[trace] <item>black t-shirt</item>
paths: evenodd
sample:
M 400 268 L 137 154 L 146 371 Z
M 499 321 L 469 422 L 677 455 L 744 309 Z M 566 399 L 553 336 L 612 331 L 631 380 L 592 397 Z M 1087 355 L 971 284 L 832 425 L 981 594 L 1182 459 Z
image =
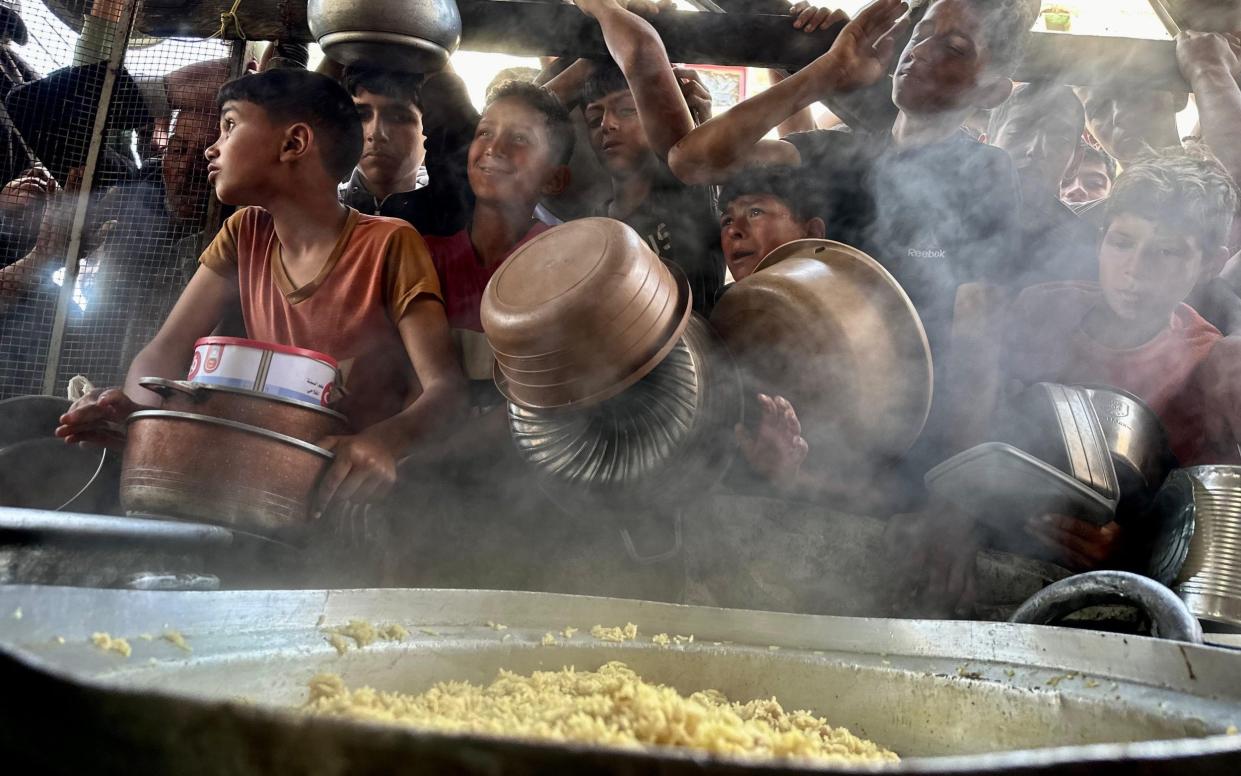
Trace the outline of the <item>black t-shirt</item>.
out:
M 688 186 L 675 179 L 670 172 L 658 179 L 647 198 L 632 214 L 621 220 L 635 230 L 663 260 L 676 264 L 687 276 L 693 297 L 693 310 L 708 315 L 723 285 L 724 265 L 720 243 L 715 191 L 712 187 Z M 608 203 L 604 203 L 597 215 L 608 216 Z
M 1020 274 L 1019 235 L 1020 191 L 1015 169 L 1005 151 L 979 143 L 960 132 L 940 143 L 908 149 L 895 148 L 890 136 L 834 130 L 815 130 L 786 137 L 800 152 L 803 165 L 821 184 L 816 191 L 827 226 L 827 237 L 864 249 L 889 270 L 906 291 L 922 318 L 934 355 L 941 354 L 950 330 L 957 287 L 965 283 L 983 281 L 1006 285 L 1015 282 Z

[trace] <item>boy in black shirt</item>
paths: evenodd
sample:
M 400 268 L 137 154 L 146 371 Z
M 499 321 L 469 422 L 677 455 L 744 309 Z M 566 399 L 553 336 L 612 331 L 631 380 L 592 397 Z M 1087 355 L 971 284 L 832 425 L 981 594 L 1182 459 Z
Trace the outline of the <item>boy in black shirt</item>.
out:
M 937 356 L 945 350 L 958 286 L 975 281 L 1003 282 L 1012 277 L 1021 196 L 1012 163 L 1002 151 L 974 142 L 959 129 L 975 110 L 999 106 L 1012 92 L 1011 70 L 1034 18 L 1035 6 L 1026 0 L 936 0 L 927 11 L 901 56 L 894 79 L 893 99 L 900 111 L 890 133 L 815 131 L 791 135 L 783 140 L 763 140 L 767 131 L 816 100 L 866 87 L 885 75 L 898 38 L 907 24 L 906 5 L 898 0 L 877 0 L 845 27 L 830 50 L 801 71 L 692 131 L 670 151 L 672 171 L 689 184 L 717 183 L 750 164 L 788 164 L 809 167 L 824 187 L 856 194 L 836 199 L 848 206 L 825 215 L 835 238 L 869 252 L 892 272 L 917 306 Z
M 427 77 L 353 65 L 345 70 L 343 82 L 362 118 L 365 144 L 362 157 L 348 181 L 340 185 L 340 201 L 367 215 L 380 215 L 404 219 L 425 235 L 450 235 L 463 229 L 473 201 L 466 176 L 466 158 L 479 116 L 470 102 L 462 80 L 452 72 L 438 72 Z
M 1026 286 L 1043 282 L 1097 279 L 1096 245 L 1099 233 L 1060 201 L 1060 186 L 1066 174 L 1076 170 L 1083 155 L 1080 138 L 1085 127 L 1085 110 L 1069 86 L 1022 84 L 1016 88 L 1008 101 L 991 112 L 987 134 L 991 144 L 1007 152 L 1013 160 L 1021 186 L 1023 202 L 1020 233 L 1020 267 L 1014 267 L 1019 273 L 1017 285 Z
M 593 149 L 612 180 L 613 197 L 598 214 L 621 220 L 636 230 L 660 257 L 679 266 L 689 279 L 696 311 L 707 312 L 723 284 L 724 266 L 718 247 L 718 228 L 712 189 L 706 186 L 687 186 L 674 177 L 665 162 L 670 147 L 694 127 L 694 120 L 660 38 L 650 24 L 615 0 L 574 0 L 578 8 L 598 21 L 614 62 L 595 63 L 580 94 Z M 564 97 L 570 74 L 551 82 L 548 88 Z

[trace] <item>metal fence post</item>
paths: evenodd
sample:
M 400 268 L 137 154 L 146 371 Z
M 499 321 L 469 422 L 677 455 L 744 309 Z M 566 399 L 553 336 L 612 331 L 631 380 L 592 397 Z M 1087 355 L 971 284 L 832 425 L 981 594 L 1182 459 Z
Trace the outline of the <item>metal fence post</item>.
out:
M 123 65 L 139 0 L 123 0 L 121 15 L 111 47 L 107 70 L 103 81 L 82 176 L 82 180 L 71 228 L 71 236 L 65 259 L 65 275 L 57 298 L 42 389 L 43 394 L 53 394 L 56 387 L 69 308 L 72 301 L 79 270 L 82 236 L 99 159 L 103 146 L 109 110 L 116 81 Z

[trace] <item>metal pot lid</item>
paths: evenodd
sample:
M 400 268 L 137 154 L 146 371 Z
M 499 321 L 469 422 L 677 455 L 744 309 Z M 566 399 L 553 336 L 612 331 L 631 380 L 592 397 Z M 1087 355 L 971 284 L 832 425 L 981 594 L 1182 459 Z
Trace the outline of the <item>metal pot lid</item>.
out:
M 132 413 L 126 420 L 127 425 L 146 419 L 163 419 L 180 420 L 216 426 L 257 436 L 298 447 L 315 455 L 331 460 L 335 457 L 332 452 L 307 442 L 282 434 L 235 421 L 218 418 L 192 413 L 164 410 L 142 410 Z

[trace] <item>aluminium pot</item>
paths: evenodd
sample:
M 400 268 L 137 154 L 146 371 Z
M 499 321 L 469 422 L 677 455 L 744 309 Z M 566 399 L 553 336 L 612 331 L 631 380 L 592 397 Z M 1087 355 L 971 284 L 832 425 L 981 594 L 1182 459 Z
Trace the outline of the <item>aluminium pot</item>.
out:
M 363 63 L 380 63 L 386 68 L 418 73 L 433 72 L 442 68 L 459 45 L 461 37 L 461 17 L 455 0 L 310 0 L 306 10 L 309 29 L 327 56 L 344 65 Z
M 178 412 L 185 412 L 242 423 L 295 438 L 305 442 L 316 443 L 326 436 L 347 433 L 348 427 L 347 419 L 343 414 L 321 406 L 244 389 L 147 377 L 140 379 L 139 385 L 163 397 L 160 409 Z
M 296 438 L 237 422 L 191 413 L 144 409 L 129 416 L 121 483 L 121 505 L 128 514 L 161 516 L 220 525 L 268 536 L 294 536 L 301 532 L 309 518 L 310 500 L 321 476 L 334 457 L 331 452 Z

